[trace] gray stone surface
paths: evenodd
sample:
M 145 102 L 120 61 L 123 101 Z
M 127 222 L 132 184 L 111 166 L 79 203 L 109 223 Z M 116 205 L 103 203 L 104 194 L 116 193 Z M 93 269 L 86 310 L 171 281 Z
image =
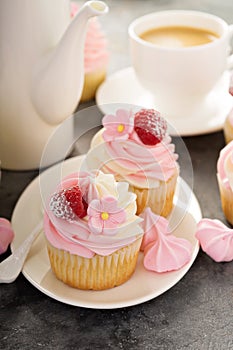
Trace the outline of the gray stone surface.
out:
M 219 350 L 233 349 L 233 325 L 232 321 L 233 309 L 233 263 L 215 263 L 207 255 L 200 251 L 196 260 L 190 270 L 180 282 L 164 294 L 141 305 L 115 310 L 94 310 L 70 306 L 49 298 L 34 287 L 21 275 L 14 283 L 0 286 L 0 349 L 128 349 L 141 349 L 145 350 L 156 349 L 181 349 L 194 350 L 198 349 Z M 221 16 L 229 23 L 233 23 L 233 0 L 193 0 L 135 1 L 109 0 L 110 14 L 101 20 L 110 39 L 111 59 L 109 73 L 129 65 L 127 42 L 127 25 L 138 16 L 153 11 L 177 8 L 203 10 Z M 219 152 L 224 145 L 222 131 L 208 135 L 183 138 L 192 160 L 194 176 L 194 191 L 200 203 L 204 217 L 217 218 L 226 223 L 222 212 L 216 178 L 216 162 Z M 39 172 L 35 170 L 26 172 L 3 171 L 0 187 L 0 216 L 10 219 L 15 203 L 24 189 Z M 73 154 L 85 153 L 88 148 L 92 130 L 79 141 Z M 186 171 L 187 160 L 181 151 L 180 158 L 182 174 L 190 183 L 190 173 Z M 9 249 L 0 259 L 2 260 L 10 253 Z M 180 148 L 180 140 L 175 139 L 178 149 Z M 88 104 L 79 107 L 85 108 Z

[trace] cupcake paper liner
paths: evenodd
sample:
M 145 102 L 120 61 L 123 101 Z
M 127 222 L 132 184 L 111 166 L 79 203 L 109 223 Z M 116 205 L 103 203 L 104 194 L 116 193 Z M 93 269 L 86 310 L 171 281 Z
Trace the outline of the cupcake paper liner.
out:
M 228 222 L 232 225 L 233 225 L 233 193 L 231 189 L 232 188 L 227 188 L 218 177 L 218 181 L 220 193 L 222 208 L 224 214 Z
M 118 250 L 110 255 L 106 256 L 101 256 L 96 254 L 93 258 L 86 258 L 55 248 L 47 240 L 47 248 L 51 266 L 54 273 L 58 279 L 71 286 L 79 289 L 88 290 L 102 290 L 112 288 L 126 282 L 132 275 L 135 269 L 142 239 L 142 236 L 131 244 Z
M 226 144 L 233 140 L 233 127 L 228 119 L 229 118 L 226 118 L 223 129 L 224 133 L 225 140 Z
M 94 98 L 96 93 L 96 91 L 100 84 L 105 80 L 106 76 L 106 68 L 100 68 L 93 72 L 89 72 L 85 74 L 84 84 L 82 94 L 80 101 L 81 102 L 85 102 L 90 100 Z
M 137 197 L 136 202 L 137 200 L 137 215 L 140 215 L 146 207 L 150 207 L 153 212 L 158 215 L 165 217 L 169 215 L 173 207 L 173 199 L 175 191 L 177 180 L 178 174 L 176 173 L 166 182 L 160 181 L 158 188 L 142 189 L 132 185 L 129 186 L 129 190 L 135 193 Z

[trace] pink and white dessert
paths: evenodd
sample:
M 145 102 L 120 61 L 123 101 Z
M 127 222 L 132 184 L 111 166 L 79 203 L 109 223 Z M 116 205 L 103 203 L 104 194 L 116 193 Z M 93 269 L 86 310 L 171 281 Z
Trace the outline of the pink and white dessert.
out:
M 14 237 L 14 232 L 9 221 L 8 220 L 4 218 L 0 218 L 0 254 L 4 253 L 7 249 L 9 245 L 12 241 Z
M 144 219 L 141 225 L 144 232 L 143 240 L 141 245 L 141 249 L 144 253 L 144 265 L 146 269 L 152 271 L 161 273 L 180 269 L 190 261 L 192 254 L 192 245 L 188 240 L 181 238 L 175 236 L 168 231 L 168 220 L 164 218 L 153 213 L 150 208 L 146 208 L 146 210 L 139 216 Z
M 220 193 L 222 208 L 225 216 L 229 223 L 233 225 L 233 141 L 229 142 L 221 151 L 217 163 L 217 176 Z
M 65 283 L 76 288 L 100 290 L 114 287 L 123 283 L 130 278 L 135 268 L 143 234 L 140 224 L 141 220 L 136 214 L 136 195 L 128 191 L 128 183 L 117 183 L 112 175 L 94 171 L 92 172 L 80 172 L 66 177 L 51 196 L 50 201 L 44 219 L 44 230 L 46 238 L 51 266 L 56 276 Z
M 229 112 L 225 120 L 224 124 L 223 129 L 225 140 L 226 143 L 228 143 L 233 140 L 233 107 Z M 229 93 L 233 96 L 233 76 L 232 74 L 230 81 L 229 89 Z M 233 99 L 232 101 L 232 106 L 233 104 Z
M 217 262 L 228 262 L 233 260 L 233 229 L 229 228 L 218 220 L 207 219 L 203 219 L 198 223 L 197 229 L 196 236 L 200 243 L 202 250 L 208 254 L 211 258 Z
M 233 140 L 233 107 L 229 112 L 225 120 L 223 128 L 225 140 L 226 144 L 227 144 Z
M 129 183 L 131 191 L 137 195 L 137 214 L 140 214 L 148 206 L 157 214 L 167 217 L 171 211 L 173 206 L 173 200 L 179 169 L 177 161 L 178 157 L 175 153 L 175 148 L 171 141 L 171 137 L 167 134 L 167 124 L 158 111 L 150 109 L 142 109 L 135 114 L 130 110 L 118 109 L 115 115 L 106 115 L 103 119 L 103 127 L 94 137 L 91 143 L 91 147 L 86 158 L 87 169 L 100 169 L 105 173 L 110 173 L 114 175 L 117 181 L 125 181 Z
M 81 98 L 81 102 L 87 101 L 93 99 L 95 96 L 96 91 L 100 84 L 105 80 L 106 76 L 107 67 L 109 59 L 109 53 L 107 47 L 107 39 L 105 34 L 97 17 L 90 19 L 88 24 L 85 42 L 84 53 L 84 69 L 85 73 L 83 90 Z M 71 19 L 75 16 L 78 11 L 78 7 L 76 3 L 71 3 Z

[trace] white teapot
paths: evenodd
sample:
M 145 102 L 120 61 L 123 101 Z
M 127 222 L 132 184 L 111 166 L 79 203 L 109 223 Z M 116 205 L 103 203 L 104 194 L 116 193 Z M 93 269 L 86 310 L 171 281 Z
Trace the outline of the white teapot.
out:
M 71 23 L 70 14 L 70 5 L 69 0 L 0 0 L 0 159 L 3 168 L 15 170 L 27 170 L 39 167 L 44 147 L 56 128 L 68 117 L 72 114 L 80 100 L 84 78 L 84 69 L 83 65 L 85 33 L 86 25 L 90 17 L 105 14 L 109 9 L 103 1 L 87 1 Z M 65 128 L 62 132 L 61 136 L 44 165 L 49 165 L 59 160 L 61 149 L 70 149 L 73 133 L 73 126 L 71 122 L 65 123 Z

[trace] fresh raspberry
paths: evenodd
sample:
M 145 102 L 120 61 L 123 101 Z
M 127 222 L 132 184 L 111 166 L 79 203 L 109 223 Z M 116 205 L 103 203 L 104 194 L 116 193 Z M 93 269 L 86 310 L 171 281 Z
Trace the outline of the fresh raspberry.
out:
M 80 189 L 79 186 L 74 186 L 74 187 L 60 191 L 61 192 L 56 193 L 51 197 L 50 202 L 50 209 L 54 214 L 55 216 L 66 220 L 71 221 L 75 219 L 75 216 L 79 216 L 77 217 L 82 218 L 87 215 L 87 208 L 88 206 L 84 199 L 82 198 L 82 194 Z
M 151 109 L 141 109 L 140 111 L 135 114 L 134 123 L 134 128 L 138 136 L 142 142 L 146 145 L 155 145 L 160 142 L 161 142 L 164 137 L 166 133 L 167 128 L 167 124 L 164 118 L 162 118 L 159 112 L 155 110 Z
M 79 186 L 75 186 L 71 188 L 66 190 L 65 190 L 64 194 L 69 204 L 73 211 L 79 218 L 83 218 L 87 213 L 87 204 L 82 197 L 82 194 L 80 189 Z

